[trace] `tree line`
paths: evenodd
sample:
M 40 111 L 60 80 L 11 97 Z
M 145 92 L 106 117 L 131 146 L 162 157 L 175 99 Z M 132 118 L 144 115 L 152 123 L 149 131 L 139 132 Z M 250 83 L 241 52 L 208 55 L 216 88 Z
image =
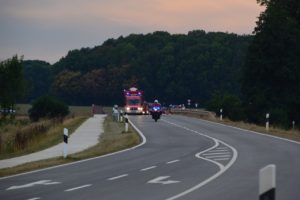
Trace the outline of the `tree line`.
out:
M 145 99 L 149 101 L 157 99 L 166 104 L 175 104 L 186 103 L 187 99 L 191 99 L 201 106 L 205 106 L 212 96 L 218 93 L 228 93 L 240 96 L 240 84 L 241 72 L 248 46 L 253 36 L 232 34 L 219 32 L 206 32 L 201 29 L 184 34 L 171 34 L 159 31 L 147 34 L 132 34 L 126 37 L 120 37 L 116 39 L 109 39 L 99 46 L 71 51 L 56 63 L 52 65 L 43 61 L 23 61 L 25 77 L 27 81 L 28 91 L 22 101 L 29 102 L 44 94 L 51 94 L 60 98 L 69 104 L 80 105 L 90 105 L 94 103 L 105 105 L 117 104 L 122 105 L 124 100 L 122 90 L 134 86 L 145 91 Z
M 145 91 L 146 100 L 151 101 L 158 98 L 162 103 L 169 104 L 174 104 L 185 103 L 187 99 L 191 99 L 204 106 L 214 93 L 219 92 L 226 92 L 240 96 L 240 86 L 239 82 L 241 69 L 245 58 L 247 48 L 252 37 L 218 32 L 207 33 L 202 30 L 188 32 L 188 35 L 180 34 L 172 35 L 166 32 L 156 32 L 144 35 L 142 34 L 132 34 L 126 37 L 120 37 L 117 39 L 110 39 L 106 41 L 100 46 L 70 51 L 68 55 L 53 65 L 54 78 L 52 86 L 52 91 L 66 101 L 72 104 L 90 104 L 96 102 L 103 104 L 113 104 L 111 103 L 123 104 L 122 91 L 132 86 L 135 86 Z

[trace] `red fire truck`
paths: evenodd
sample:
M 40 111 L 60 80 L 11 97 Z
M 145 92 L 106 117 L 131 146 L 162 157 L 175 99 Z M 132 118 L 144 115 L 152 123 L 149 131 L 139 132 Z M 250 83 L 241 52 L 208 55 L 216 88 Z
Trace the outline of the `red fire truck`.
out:
M 132 87 L 128 90 L 124 90 L 125 104 L 125 113 L 130 114 L 143 114 L 146 112 L 145 109 L 143 95 L 143 91 L 136 89 L 138 88 Z

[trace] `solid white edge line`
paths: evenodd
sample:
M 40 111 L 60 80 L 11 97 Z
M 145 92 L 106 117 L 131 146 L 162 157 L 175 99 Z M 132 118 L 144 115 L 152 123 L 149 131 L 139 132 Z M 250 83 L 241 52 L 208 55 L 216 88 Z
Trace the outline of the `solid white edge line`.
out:
M 205 137 L 212 139 L 215 143 L 215 145 L 201 152 L 196 154 L 195 156 L 200 159 L 207 160 L 205 161 L 211 162 L 217 165 L 220 169 L 217 173 L 205 180 L 191 188 L 183 192 L 171 197 L 166 199 L 167 200 L 174 200 L 186 195 L 200 188 L 208 183 L 212 181 L 221 175 L 228 169 L 231 167 L 236 160 L 238 155 L 237 150 L 233 147 L 219 140 L 212 137 L 196 131 L 191 131 Z M 217 147 L 220 143 L 228 147 L 232 150 L 233 154 L 232 158 L 229 163 L 225 166 L 213 160 L 207 159 L 203 157 L 200 156 L 200 155 L 209 151 Z M 174 125 L 182 128 L 181 126 L 176 124 L 172 123 Z M 168 121 L 164 120 L 165 122 L 169 123 Z
M 14 175 L 2 177 L 0 177 L 0 181 L 1 180 L 12 178 L 19 176 L 26 175 L 39 172 L 45 171 L 57 168 L 73 165 L 97 159 L 99 159 L 111 156 L 122 153 L 132 150 L 134 150 L 139 147 L 143 146 L 147 142 L 146 138 L 140 130 L 129 120 L 130 125 L 137 131 L 141 138 L 142 142 L 136 146 L 130 148 L 115 152 L 100 156 L 86 159 L 65 164 L 54 166 L 42 169 L 35 170 Z
M 150 166 L 152 167 L 148 167 L 140 170 L 141 171 L 147 171 L 158 167 L 156 166 Z
M 236 149 L 232 147 L 234 149 L 232 149 L 234 153 L 233 152 L 233 157 L 230 161 L 225 167 L 217 162 L 216 162 L 212 160 L 206 159 L 202 157 L 197 157 L 204 160 L 206 160 L 215 164 L 219 166 L 220 167 L 220 171 L 219 171 L 215 174 L 209 178 L 205 180 L 197 185 L 181 193 L 167 199 L 165 200 L 174 200 L 186 195 L 197 190 L 203 186 L 207 184 L 215 179 L 221 175 L 228 169 L 230 168 L 232 164 L 236 161 L 238 155 Z M 197 154 L 198 156 L 203 152 L 201 152 Z M 224 144 L 223 141 L 222 143 Z
M 29 200 L 37 200 L 42 198 L 39 197 L 33 197 L 35 198 L 26 199 Z
M 106 180 L 111 181 L 116 180 L 121 178 L 129 176 L 127 175 L 129 174 L 124 174 L 122 175 L 121 175 L 114 177 L 109 178 Z
M 245 129 L 232 126 L 219 123 L 215 122 L 207 121 L 209 120 L 197 119 L 201 121 L 202 121 L 216 125 L 220 125 L 223 126 L 228 127 L 239 130 L 253 133 L 259 135 L 269 137 L 276 139 L 277 139 L 293 143 L 298 144 L 300 144 L 300 142 L 293 140 L 285 138 L 279 137 L 280 136 L 275 136 L 264 133 L 262 133 L 250 130 Z
M 73 188 L 71 188 L 63 191 L 68 192 L 80 189 L 92 186 L 91 184 L 87 184 L 85 185 L 80 186 Z

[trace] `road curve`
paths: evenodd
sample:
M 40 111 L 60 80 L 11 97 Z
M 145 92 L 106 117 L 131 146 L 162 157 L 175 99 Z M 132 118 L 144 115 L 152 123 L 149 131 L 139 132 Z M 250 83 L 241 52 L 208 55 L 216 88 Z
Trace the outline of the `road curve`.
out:
M 89 199 L 121 200 L 143 199 L 148 200 L 198 199 L 249 200 L 258 199 L 258 173 L 259 169 L 271 163 L 277 166 L 277 199 L 294 200 L 299 199 L 300 195 L 298 188 L 300 184 L 300 158 L 300 144 L 298 143 L 266 136 L 222 125 L 186 117 L 175 116 L 163 116 L 161 120 L 156 123 L 148 116 L 131 116 L 130 121 L 146 136 L 147 142 L 131 150 L 116 154 L 60 167 L 39 171 L 32 173 L 0 179 L 0 199 L 22 199 L 26 200 L 47 199 Z

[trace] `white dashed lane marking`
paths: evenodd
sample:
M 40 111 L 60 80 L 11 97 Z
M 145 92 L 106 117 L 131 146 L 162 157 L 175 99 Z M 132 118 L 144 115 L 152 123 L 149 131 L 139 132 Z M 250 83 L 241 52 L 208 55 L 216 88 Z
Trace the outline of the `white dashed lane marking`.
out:
M 115 180 L 129 176 L 127 175 L 129 174 L 124 174 L 122 175 L 110 178 L 106 179 L 110 181 L 111 181 Z
M 92 186 L 91 184 L 87 184 L 85 185 L 84 185 L 72 188 L 65 190 L 65 192 L 68 192 L 80 189 Z
M 141 171 L 147 171 L 158 167 L 156 166 L 150 166 L 152 167 L 148 167 L 140 170 Z
M 174 161 L 170 161 L 165 164 L 171 164 L 181 161 L 179 160 L 172 160 Z

